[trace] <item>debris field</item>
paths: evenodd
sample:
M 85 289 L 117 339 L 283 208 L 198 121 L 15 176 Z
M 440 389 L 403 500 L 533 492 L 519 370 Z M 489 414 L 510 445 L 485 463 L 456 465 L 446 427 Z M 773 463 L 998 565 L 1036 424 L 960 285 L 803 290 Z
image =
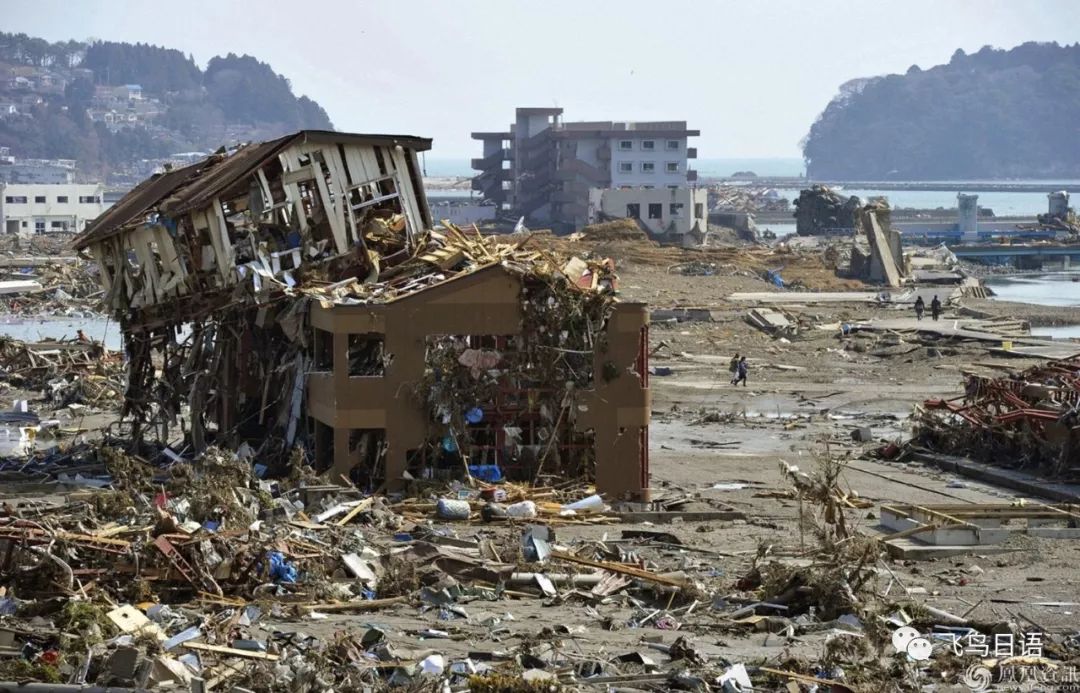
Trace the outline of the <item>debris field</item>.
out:
M 852 273 L 830 241 L 695 248 L 660 247 L 631 225 L 613 221 L 563 238 L 541 232 L 492 237 L 429 218 L 416 160 L 423 138 L 306 132 L 216 155 L 145 181 L 74 241 L 93 261 L 66 266 L 64 282 L 123 330 L 123 353 L 86 338 L 46 342 L 0 341 L 0 371 L 18 446 L 3 454 L 0 527 L 0 688 L 34 680 L 61 690 L 381 691 L 970 690 L 964 675 L 1063 677 L 1080 669 L 1076 564 L 1080 497 L 1075 488 L 1078 361 L 1036 354 L 1050 346 L 1029 336 L 1038 313 L 1019 317 L 955 287 L 910 286 L 914 269 L 892 252 L 886 229 L 862 229 L 879 269 Z M 914 321 L 911 302 L 928 289 L 947 297 L 941 325 Z M 732 387 L 729 361 L 735 352 L 748 356 L 749 382 Z M 1005 473 L 1025 474 L 1025 487 L 1006 484 Z M 1051 480 L 1060 498 L 1033 493 Z

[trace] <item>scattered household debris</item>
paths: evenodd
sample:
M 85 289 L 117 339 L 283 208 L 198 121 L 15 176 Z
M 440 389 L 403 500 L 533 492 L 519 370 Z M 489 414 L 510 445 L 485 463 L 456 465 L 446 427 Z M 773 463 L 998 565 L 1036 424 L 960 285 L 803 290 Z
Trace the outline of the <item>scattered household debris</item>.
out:
M 747 312 L 746 319 L 753 326 L 777 338 L 783 337 L 791 339 L 798 333 L 798 323 L 789 315 L 781 311 L 765 308 L 755 308 Z

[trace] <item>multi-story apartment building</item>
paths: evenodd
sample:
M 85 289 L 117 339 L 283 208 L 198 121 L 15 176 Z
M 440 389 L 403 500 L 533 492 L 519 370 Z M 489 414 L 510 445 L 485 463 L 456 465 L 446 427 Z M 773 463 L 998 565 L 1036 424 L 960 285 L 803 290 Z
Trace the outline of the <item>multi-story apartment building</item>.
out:
M 99 184 L 0 184 L 0 226 L 6 234 L 29 235 L 54 232 L 81 232 L 88 222 L 100 215 L 105 209 L 103 185 Z
M 480 173 L 473 179 L 473 187 L 511 216 L 524 216 L 528 221 L 566 228 L 581 226 L 589 218 L 589 189 L 629 189 L 682 188 L 696 181 L 696 172 L 688 167 L 688 160 L 696 157 L 696 149 L 688 146 L 688 138 L 698 136 L 701 132 L 688 129 L 685 121 L 636 122 L 561 122 L 562 108 L 517 108 L 515 121 L 506 132 L 473 132 L 473 138 L 483 141 L 483 157 L 472 160 L 472 167 Z

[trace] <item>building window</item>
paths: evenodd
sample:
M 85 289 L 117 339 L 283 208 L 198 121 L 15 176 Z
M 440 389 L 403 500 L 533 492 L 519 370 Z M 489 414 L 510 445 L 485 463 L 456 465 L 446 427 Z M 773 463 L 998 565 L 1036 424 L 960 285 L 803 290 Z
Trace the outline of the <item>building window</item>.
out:
M 334 334 L 318 328 L 314 328 L 314 363 L 313 370 L 321 372 L 332 372 L 334 369 L 334 357 L 335 353 L 334 344 Z
M 695 218 L 704 218 L 704 208 L 702 203 L 695 203 L 694 208 L 694 214 Z
M 632 150 L 632 144 L 633 144 L 631 140 L 619 140 L 619 149 L 625 151 Z
M 633 162 L 619 162 L 619 173 L 633 173 Z
M 47 199 L 46 196 L 35 196 L 34 201 L 35 199 L 35 204 L 45 204 Z
M 641 173 L 653 173 L 655 169 L 655 162 L 641 162 Z
M 666 173 L 679 173 L 679 162 L 666 162 Z
M 655 150 L 655 140 L 642 140 L 641 144 L 641 148 L 647 151 L 651 151 Z
M 46 228 L 45 221 L 43 220 L 35 220 L 34 225 L 35 223 L 35 233 L 44 233 Z
M 348 338 L 348 352 L 349 376 L 384 376 L 386 361 L 384 355 L 384 336 L 377 334 L 350 334 Z
M 666 140 L 666 146 L 667 150 L 671 151 L 675 151 L 679 150 L 680 146 L 679 140 Z
M 101 198 L 97 196 L 79 196 L 79 203 L 88 204 L 98 204 L 101 202 Z
M 636 219 L 640 218 L 640 205 L 637 203 L 632 203 L 627 205 L 626 217 Z
M 681 203 L 671 203 L 669 207 L 669 214 L 674 217 L 681 217 L 684 205 Z
M 53 229 L 67 229 L 67 223 L 62 221 L 52 221 L 49 226 Z
M 68 196 L 58 196 L 57 199 L 57 203 L 61 204 L 68 203 L 69 199 Z
M 8 204 L 27 204 L 27 196 L 6 196 L 4 201 Z
M 648 219 L 662 219 L 662 203 L 649 203 L 648 206 Z

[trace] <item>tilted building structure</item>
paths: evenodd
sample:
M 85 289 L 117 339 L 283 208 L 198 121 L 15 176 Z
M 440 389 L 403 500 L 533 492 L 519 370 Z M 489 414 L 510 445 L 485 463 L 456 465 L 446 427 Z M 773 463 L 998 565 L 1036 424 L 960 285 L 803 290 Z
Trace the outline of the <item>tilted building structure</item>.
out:
M 180 441 L 181 453 L 197 453 L 212 444 L 255 449 L 258 461 L 271 467 L 293 464 L 299 447 L 319 472 L 349 476 L 360 485 L 397 487 L 411 477 L 465 473 L 532 479 L 543 473 L 590 477 L 608 496 L 641 501 L 648 497 L 648 430 L 647 315 L 644 305 L 617 301 L 611 264 L 560 259 L 450 227 L 445 233 L 432 230 L 416 157 L 431 141 L 415 137 L 306 131 L 241 148 L 147 179 L 92 224 L 74 243 L 98 260 L 107 303 L 122 326 L 130 371 L 124 411 L 138 440 Z

